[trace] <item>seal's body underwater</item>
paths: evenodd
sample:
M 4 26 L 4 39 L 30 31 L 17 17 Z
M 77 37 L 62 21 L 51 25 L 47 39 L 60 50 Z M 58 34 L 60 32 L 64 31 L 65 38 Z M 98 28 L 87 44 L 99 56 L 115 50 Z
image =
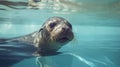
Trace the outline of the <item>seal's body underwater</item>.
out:
M 34 56 L 43 56 L 52 55 L 58 52 L 56 51 L 58 50 L 64 45 L 73 39 L 74 37 L 72 30 L 72 26 L 71 25 L 68 21 L 61 17 L 52 17 L 50 18 L 43 24 L 42 28 L 39 29 L 41 30 L 32 33 L 28 35 L 15 38 L 7 39 L 0 39 L 0 49 L 4 49 L 5 49 L 4 52 L 8 52 L 8 54 L 4 53 L 1 53 L 0 55 L 0 66 L 2 63 L 2 67 L 7 67 L 19 61 L 28 57 L 29 55 L 29 57 Z M 17 44 L 16 45 L 10 46 L 6 46 L 5 44 L 9 42 L 13 42 Z M 12 61 L 13 62 L 9 62 L 12 64 L 9 64 L 8 60 Z M 8 64 L 8 66 L 4 66 L 4 64 Z M 13 51 L 13 52 L 9 53 L 8 51 Z M 0 50 L 0 51 L 1 52 L 3 51 Z M 14 51 L 16 53 L 13 53 Z M 23 54 L 20 53 L 25 53 Z M 17 55 L 14 55 L 15 54 Z M 4 62 L 1 62 L 2 61 Z

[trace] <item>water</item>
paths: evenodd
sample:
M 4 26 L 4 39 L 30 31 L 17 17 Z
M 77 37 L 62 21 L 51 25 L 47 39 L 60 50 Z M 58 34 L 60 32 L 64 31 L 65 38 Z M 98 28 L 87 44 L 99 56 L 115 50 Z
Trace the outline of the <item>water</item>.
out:
M 10 4 L 9 5 L 3 4 L 3 1 L 0 1 L 0 38 L 7 38 L 19 36 L 28 34 L 39 29 L 41 25 L 45 22 L 46 19 L 52 16 L 60 16 L 65 18 L 70 21 L 70 22 L 73 26 L 73 30 L 75 35 L 75 39 L 58 51 L 63 52 L 65 53 L 63 54 L 62 54 L 54 56 L 45 57 L 41 60 L 34 58 L 26 59 L 14 65 L 13 67 L 27 67 L 25 66 L 33 67 L 37 67 L 40 65 L 39 61 L 45 60 L 44 63 L 45 67 L 119 67 L 120 65 L 120 58 L 119 60 L 120 54 L 120 28 L 120 16 L 119 18 L 120 12 L 120 1 L 118 0 L 60 0 L 59 2 L 53 3 L 53 1 L 49 2 L 50 1 L 46 2 L 39 3 L 44 5 L 38 9 L 34 8 L 31 9 L 28 5 L 26 5 L 28 1 L 16 0 L 8 0 Z M 14 3 L 19 3 L 17 2 L 24 2 L 21 4 L 16 4 Z

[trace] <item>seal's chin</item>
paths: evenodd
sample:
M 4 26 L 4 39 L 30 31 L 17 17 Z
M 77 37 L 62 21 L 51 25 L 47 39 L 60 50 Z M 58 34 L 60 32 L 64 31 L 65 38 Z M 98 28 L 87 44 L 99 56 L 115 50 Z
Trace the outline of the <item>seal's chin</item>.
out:
M 65 43 L 69 41 L 70 39 L 69 38 L 64 36 L 64 37 L 57 38 L 59 39 L 57 41 L 60 43 Z

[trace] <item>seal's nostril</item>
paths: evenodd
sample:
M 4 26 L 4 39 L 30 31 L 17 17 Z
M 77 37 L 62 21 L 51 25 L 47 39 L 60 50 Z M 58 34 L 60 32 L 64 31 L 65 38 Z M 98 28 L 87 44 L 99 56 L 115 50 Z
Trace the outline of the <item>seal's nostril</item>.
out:
M 61 29 L 64 31 L 67 29 L 63 28 Z

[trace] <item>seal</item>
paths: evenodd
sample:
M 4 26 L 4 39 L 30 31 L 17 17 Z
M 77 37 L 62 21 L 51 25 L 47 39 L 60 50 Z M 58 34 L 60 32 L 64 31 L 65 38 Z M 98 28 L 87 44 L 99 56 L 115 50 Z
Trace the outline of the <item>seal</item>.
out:
M 47 53 L 51 53 L 55 52 L 59 49 L 64 45 L 73 39 L 74 37 L 72 30 L 72 25 L 65 19 L 61 17 L 52 17 L 50 18 L 45 22 L 40 30 L 33 33 L 19 38 L 13 39 L 13 41 L 21 41 L 34 45 L 37 49 L 37 54 L 42 54 L 40 55 Z
M 5 52 L 0 54 L 0 61 L 2 58 L 2 61 L 7 62 L 9 66 L 19 61 L 27 58 L 33 56 L 46 56 L 59 54 L 59 52 L 57 52 L 60 48 L 69 42 L 74 38 L 74 35 L 72 31 L 72 25 L 65 19 L 61 17 L 52 17 L 47 20 L 46 21 L 39 30 L 27 35 L 14 38 L 6 39 L 0 39 L 1 43 L 0 41 L 0 48 L 4 49 L 5 50 L 0 50 L 0 52 Z M 5 44 L 8 44 L 9 42 L 13 42 L 9 44 L 12 44 L 12 46 L 8 45 Z M 9 64 L 8 63 L 10 63 L 6 61 L 8 61 L 9 58 L 9 61 L 13 61 Z M 2 66 L 6 65 L 5 62 Z M 0 62 L 0 64 L 3 64 L 3 63 L 3 62 Z M 11 57 L 12 55 L 12 59 Z M 5 66 L 6 67 L 8 66 Z

